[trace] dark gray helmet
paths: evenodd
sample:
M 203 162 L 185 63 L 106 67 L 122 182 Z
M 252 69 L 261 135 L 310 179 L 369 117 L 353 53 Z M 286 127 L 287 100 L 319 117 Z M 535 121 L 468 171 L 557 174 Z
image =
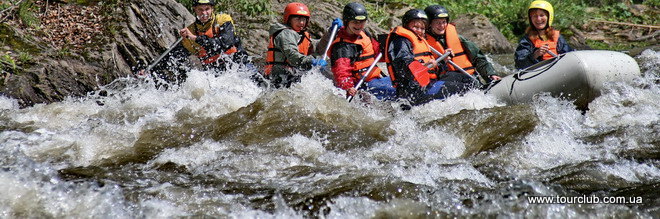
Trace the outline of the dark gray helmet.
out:
M 368 19 L 368 13 L 366 9 L 362 4 L 358 3 L 348 3 L 344 8 L 342 14 L 342 21 L 346 23 L 352 20 L 364 20 Z
M 410 9 L 412 10 L 408 10 L 403 16 L 402 19 L 402 23 L 404 26 L 408 24 L 411 21 L 415 19 L 422 19 L 427 20 L 428 18 L 425 12 L 419 9 Z
M 447 18 L 447 21 L 449 21 L 449 14 L 448 10 L 444 7 L 440 5 L 432 5 L 425 8 L 425 12 L 429 18 L 429 21 L 432 21 L 433 19 L 442 18 Z

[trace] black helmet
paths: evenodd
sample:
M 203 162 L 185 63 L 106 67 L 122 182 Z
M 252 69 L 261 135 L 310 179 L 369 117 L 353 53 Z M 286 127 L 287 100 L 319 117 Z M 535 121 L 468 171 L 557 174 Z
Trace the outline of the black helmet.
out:
M 352 20 L 366 20 L 368 17 L 368 13 L 366 9 L 362 4 L 353 2 L 355 3 L 350 3 L 345 6 L 343 10 L 342 15 L 343 22 L 348 22 Z
M 427 20 L 428 18 L 425 12 L 419 9 L 410 9 L 412 10 L 408 10 L 403 16 L 402 19 L 402 23 L 404 26 L 410 22 L 411 20 L 418 19 L 422 19 Z
M 449 14 L 448 10 L 444 7 L 440 5 L 432 5 L 425 8 L 425 12 L 429 18 L 429 21 L 432 21 L 433 19 L 442 18 L 447 18 L 447 21 L 449 21 Z
M 210 5 L 215 6 L 215 1 L 213 0 L 193 0 L 193 8 L 194 6 L 203 5 Z

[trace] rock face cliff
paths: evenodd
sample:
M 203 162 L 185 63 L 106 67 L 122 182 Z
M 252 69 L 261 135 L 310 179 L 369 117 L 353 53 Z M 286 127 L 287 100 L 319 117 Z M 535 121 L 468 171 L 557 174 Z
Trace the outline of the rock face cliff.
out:
M 105 32 L 96 38 L 90 39 L 83 45 L 81 50 L 72 51 L 63 56 L 62 49 L 53 48 L 52 42 L 48 42 L 48 37 L 34 37 L 27 41 L 25 36 L 29 36 L 31 32 L 19 26 L 3 24 L 0 38 L 20 40 L 38 53 L 33 57 L 34 63 L 22 69 L 13 71 L 3 71 L 4 81 L 0 81 L 0 94 L 17 99 L 22 107 L 38 104 L 60 101 L 68 97 L 81 97 L 118 78 L 131 76 L 139 64 L 148 64 L 171 46 L 178 38 L 177 30 L 193 22 L 194 18 L 187 8 L 173 0 L 129 0 L 117 4 L 109 14 L 113 19 L 103 23 Z M 231 14 L 235 21 L 238 34 L 242 37 L 244 47 L 259 65 L 265 53 L 270 23 L 281 21 L 281 15 L 249 16 L 229 10 L 225 11 Z M 484 16 L 466 16 L 455 19 L 461 34 L 478 44 L 486 53 L 501 53 L 510 52 L 513 48 L 496 28 Z M 341 17 L 342 3 L 311 0 L 302 2 L 308 4 L 312 13 L 309 31 L 318 39 L 325 33 L 333 18 Z M 370 23 L 366 29 L 375 34 L 385 34 L 387 30 Z M 72 5 L 59 2 L 50 4 L 51 11 L 55 6 L 61 11 Z M 399 24 L 398 19 L 405 11 L 394 11 L 391 26 Z M 273 1 L 272 10 L 280 13 L 286 4 Z M 15 44 L 9 44 L 7 50 L 19 50 Z M 74 13 L 81 8 L 68 8 Z M 43 32 L 49 32 L 48 27 L 44 27 Z
M 75 51 L 66 51 L 71 54 L 63 54 L 64 49 L 53 48 L 47 38 L 34 37 L 29 40 L 25 39 L 29 32 L 17 25 L 13 26 L 7 25 L 3 27 L 3 34 L 8 38 L 23 40 L 23 47 L 31 47 L 39 51 L 33 58 L 35 62 L 26 68 L 4 76 L 5 80 L 0 85 L 0 92 L 4 95 L 17 99 L 19 103 L 23 107 L 41 103 L 49 103 L 63 100 L 68 97 L 79 97 L 96 90 L 101 86 L 109 83 L 118 78 L 131 76 L 133 71 L 132 67 L 137 66 L 138 62 L 148 62 L 165 50 L 177 37 L 175 29 L 165 27 L 183 27 L 185 23 L 192 23 L 193 17 L 186 8 L 173 0 L 138 0 L 122 3 L 109 14 L 115 18 L 108 22 L 103 23 L 105 32 L 81 46 L 94 47 L 90 49 L 83 48 Z M 50 5 L 50 10 L 71 10 L 73 14 L 81 6 L 63 5 Z M 9 50 L 19 50 L 15 44 L 11 44 Z M 44 26 L 42 30 L 46 33 L 53 31 Z M 58 22 L 67 22 L 62 18 Z

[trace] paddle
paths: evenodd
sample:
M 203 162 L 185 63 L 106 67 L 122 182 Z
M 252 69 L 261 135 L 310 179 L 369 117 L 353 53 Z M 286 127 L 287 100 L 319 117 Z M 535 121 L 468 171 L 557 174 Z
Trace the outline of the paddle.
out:
M 482 86 L 483 86 L 482 82 L 472 75 L 456 64 L 452 61 L 450 60 L 446 60 L 446 61 L 457 69 L 461 72 L 468 76 L 472 79 L 477 82 Z M 432 51 L 438 55 L 442 54 L 434 48 L 432 47 L 430 47 Z M 448 51 L 447 53 L 449 53 Z
M 546 52 L 555 58 L 559 57 L 557 56 L 559 55 L 557 55 L 551 51 L 549 50 Z
M 331 46 L 333 41 L 334 41 L 335 36 L 338 30 L 338 25 L 333 25 L 333 28 L 331 33 L 330 38 L 326 46 L 326 48 L 323 54 L 322 58 L 324 61 L 327 57 L 327 54 Z
M 408 66 L 408 67 L 416 80 L 422 87 L 424 87 L 430 83 L 430 76 L 428 75 L 428 71 L 430 66 L 425 65 L 420 62 L 416 61 L 412 61 Z M 450 55 L 450 53 L 448 52 L 437 59 L 436 58 L 436 63 L 440 61 Z
M 373 63 L 371 64 L 362 77 L 359 82 L 355 85 L 354 89 L 359 89 L 364 82 L 367 77 L 369 76 L 379 60 L 381 59 L 382 55 L 382 53 L 379 53 L 377 57 L 375 58 Z M 347 98 L 348 102 L 351 102 L 353 98 L 353 96 L 350 96 Z
M 147 75 L 145 74 L 147 73 L 158 63 L 173 49 L 184 39 L 181 37 L 180 37 L 164 52 L 155 60 L 144 70 L 144 74 L 146 75 L 142 75 L 142 77 Z

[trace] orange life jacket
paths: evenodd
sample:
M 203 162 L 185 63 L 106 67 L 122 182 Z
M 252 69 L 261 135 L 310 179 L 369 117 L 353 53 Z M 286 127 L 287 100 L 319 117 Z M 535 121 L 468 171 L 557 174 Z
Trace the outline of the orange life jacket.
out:
M 559 55 L 557 51 L 557 46 L 560 33 L 558 30 L 554 30 L 554 32 L 553 39 L 543 40 L 539 37 L 538 37 L 534 40 L 532 40 L 532 42 L 536 48 L 539 48 L 544 45 L 548 45 L 550 52 L 551 50 L 554 54 Z M 542 56 L 542 60 L 545 60 L 553 58 L 552 54 L 546 53 Z
M 433 55 L 431 51 L 430 47 L 426 39 L 419 37 L 413 32 L 401 26 L 396 26 L 390 33 L 387 38 L 385 46 L 385 52 L 389 51 L 389 46 L 392 34 L 395 34 L 403 37 L 407 39 L 411 42 L 413 51 L 412 52 L 414 56 L 414 60 L 423 63 L 427 63 L 433 60 Z M 385 61 L 387 64 L 391 80 L 395 81 L 394 70 L 391 63 L 392 62 L 391 58 L 388 53 L 385 57 Z M 423 77 L 428 77 L 428 79 L 436 79 L 437 75 L 433 73 L 427 71 Z M 414 77 L 417 82 L 421 82 L 418 77 Z
M 198 29 L 198 25 L 194 24 L 188 27 L 192 33 L 198 36 L 204 35 L 210 38 L 214 38 L 220 34 L 220 26 L 227 22 L 233 22 L 232 18 L 226 14 L 216 14 L 209 29 L 203 30 Z M 192 40 L 188 39 L 184 39 L 183 44 L 185 48 L 193 54 L 196 54 L 204 64 L 208 64 L 213 63 L 219 59 L 222 54 L 219 54 L 209 57 L 207 52 L 205 48 L 200 45 Z M 229 55 L 238 51 L 236 47 L 232 45 L 232 47 L 223 53 Z
M 268 48 L 266 55 L 266 61 L 264 69 L 264 74 L 269 75 L 272 71 L 273 65 L 278 64 L 286 65 L 292 67 L 285 56 L 283 61 L 275 61 L 275 52 L 283 53 L 280 48 L 276 48 L 274 44 L 274 40 L 277 36 L 283 30 L 279 30 L 270 36 Z M 309 55 L 309 49 L 311 45 L 311 36 L 309 32 L 305 31 L 298 43 L 298 50 L 301 54 L 305 55 Z
M 448 24 L 445 31 L 445 40 L 447 47 L 453 51 L 454 55 L 451 60 L 460 67 L 466 71 L 471 74 L 475 74 L 475 68 L 470 61 L 460 41 L 460 39 L 455 26 L 452 24 Z M 427 35 L 426 38 L 430 45 L 444 55 L 445 49 L 440 42 L 436 40 L 433 36 Z M 459 70 L 452 65 L 448 65 L 448 71 L 455 71 Z M 433 57 L 437 58 L 440 56 L 436 55 Z
M 367 35 L 363 30 L 355 40 L 351 40 L 339 37 L 336 38 L 332 43 L 331 47 L 340 42 L 345 42 L 360 45 L 362 49 L 362 52 L 358 58 L 352 63 L 353 67 L 352 73 L 355 78 L 361 79 L 370 66 L 375 61 L 376 54 L 372 42 L 372 38 Z M 370 81 L 375 78 L 379 78 L 382 72 L 376 65 L 372 71 L 370 75 L 364 81 Z M 327 52 L 330 57 L 332 49 Z

